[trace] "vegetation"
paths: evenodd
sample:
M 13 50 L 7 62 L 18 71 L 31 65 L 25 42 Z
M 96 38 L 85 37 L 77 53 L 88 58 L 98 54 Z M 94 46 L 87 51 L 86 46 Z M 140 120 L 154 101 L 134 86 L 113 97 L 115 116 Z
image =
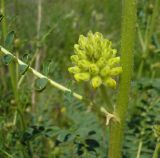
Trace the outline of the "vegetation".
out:
M 103 0 L 100 2 L 96 0 L 89 0 L 85 1 L 77 0 L 35 0 L 16 0 L 12 1 L 6 0 L 0 0 L 0 116 L 0 158 L 123 158 L 160 158 L 160 152 L 160 70 L 159 72 L 160 65 L 159 61 L 160 57 L 160 31 L 159 33 L 160 18 L 159 14 L 160 8 L 160 0 L 143 0 L 139 1 L 133 0 Z

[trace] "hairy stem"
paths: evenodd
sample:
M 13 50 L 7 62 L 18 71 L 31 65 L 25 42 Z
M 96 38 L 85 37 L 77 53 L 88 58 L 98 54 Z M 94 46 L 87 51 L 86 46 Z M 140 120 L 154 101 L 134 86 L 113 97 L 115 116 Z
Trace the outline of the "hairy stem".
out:
M 134 40 L 136 24 L 136 0 L 123 0 L 123 4 L 122 23 L 122 27 L 121 48 L 121 61 L 123 72 L 121 76 L 119 88 L 119 90 L 117 102 L 114 113 L 119 117 L 120 123 L 111 122 L 110 132 L 109 145 L 109 158 L 121 158 L 122 156 L 122 148 L 123 144 L 124 130 L 126 119 L 127 110 L 128 106 L 130 89 L 131 85 L 131 79 L 133 68 L 133 56 Z

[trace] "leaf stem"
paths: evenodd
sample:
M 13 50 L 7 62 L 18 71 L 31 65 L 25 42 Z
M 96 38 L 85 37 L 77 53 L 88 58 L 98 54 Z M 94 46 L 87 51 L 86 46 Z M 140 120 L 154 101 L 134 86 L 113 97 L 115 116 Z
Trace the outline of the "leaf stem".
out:
M 141 153 L 143 144 L 143 143 L 142 139 L 139 143 L 138 148 L 137 154 L 136 158 L 140 158 Z
M 46 78 L 51 85 L 52 86 L 64 92 L 69 92 L 76 98 L 80 100 L 84 99 L 82 96 L 74 92 L 70 89 L 52 80 L 46 76 L 42 74 L 36 70 L 29 66 L 28 70 L 33 73 L 36 77 L 41 78 Z M 14 58 L 15 62 L 16 62 L 21 65 L 28 65 L 22 61 L 7 50 L 1 46 L 0 47 L 0 51 L 5 55 L 10 55 Z
M 114 113 L 120 119 L 120 123 L 111 122 L 110 132 L 109 145 L 109 158 L 121 158 L 122 156 L 122 150 L 124 133 L 127 111 L 129 99 L 129 95 L 131 86 L 131 79 L 133 68 L 133 56 L 134 40 L 136 24 L 136 0 L 123 0 L 123 4 L 122 23 L 122 27 L 121 48 L 121 61 L 123 72 L 121 76 L 118 95 L 117 102 Z

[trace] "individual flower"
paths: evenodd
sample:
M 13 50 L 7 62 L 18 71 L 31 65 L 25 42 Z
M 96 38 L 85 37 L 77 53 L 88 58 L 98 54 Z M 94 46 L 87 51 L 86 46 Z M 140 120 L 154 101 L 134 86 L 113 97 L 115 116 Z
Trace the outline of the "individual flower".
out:
M 94 34 L 91 32 L 89 32 L 86 37 L 82 35 L 80 35 L 78 42 L 79 43 L 74 45 L 74 52 L 75 54 L 71 56 L 71 60 L 74 66 L 69 68 L 68 69 L 69 72 L 73 74 L 76 81 L 90 81 L 91 85 L 94 87 L 92 88 L 97 88 L 101 86 L 103 84 L 111 88 L 116 88 L 116 80 L 113 78 L 117 76 L 122 72 L 122 68 L 120 65 L 120 57 L 115 56 L 117 55 L 117 50 L 112 48 L 112 42 L 107 39 L 105 39 L 101 33 L 97 32 Z

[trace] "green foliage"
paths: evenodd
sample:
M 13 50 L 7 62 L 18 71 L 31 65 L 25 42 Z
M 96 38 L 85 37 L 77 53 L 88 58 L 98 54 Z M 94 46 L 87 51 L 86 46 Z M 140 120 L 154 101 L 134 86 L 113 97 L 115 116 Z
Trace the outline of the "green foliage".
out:
M 152 155 L 155 148 L 156 142 L 156 141 L 153 129 L 154 125 L 156 125 L 160 120 L 160 114 L 159 116 L 160 111 L 159 107 L 160 105 L 160 101 L 159 97 L 160 91 L 160 80 L 158 79 L 151 80 L 148 78 L 144 78 L 134 83 L 134 90 L 132 94 L 133 98 L 131 101 L 129 110 L 130 112 L 130 117 L 128 117 L 128 128 L 126 131 L 126 136 L 127 134 L 125 146 L 127 153 L 124 154 L 129 156 L 127 157 L 135 157 L 137 152 L 139 143 L 143 141 L 141 156 L 143 158 L 150 158 Z

